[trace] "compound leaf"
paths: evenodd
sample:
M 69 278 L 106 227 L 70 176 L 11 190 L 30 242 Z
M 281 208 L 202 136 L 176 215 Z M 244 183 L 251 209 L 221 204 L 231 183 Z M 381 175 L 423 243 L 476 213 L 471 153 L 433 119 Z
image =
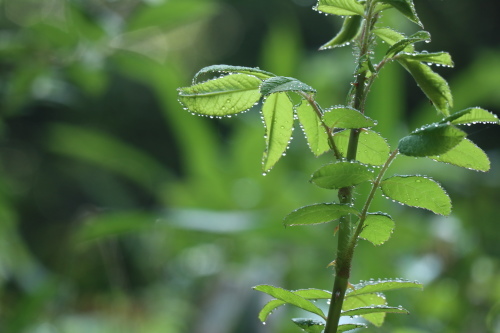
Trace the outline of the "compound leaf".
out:
M 355 0 L 319 0 L 317 4 L 314 8 L 316 10 L 322 12 L 326 14 L 330 14 L 343 16 L 345 15 L 349 16 L 354 15 L 364 15 L 364 5 Z
M 293 105 L 286 92 L 278 92 L 270 95 L 266 97 L 263 105 L 262 110 L 266 131 L 266 150 L 263 156 L 263 167 L 264 171 L 269 171 L 283 155 L 287 148 L 291 139 L 294 118 L 293 113 Z
M 427 209 L 437 214 L 448 215 L 451 213 L 451 200 L 446 192 L 438 183 L 431 179 L 420 176 L 394 176 L 381 182 L 381 188 L 384 195 L 405 205 Z
M 256 77 L 262 80 L 272 77 L 277 76 L 272 73 L 256 68 L 240 66 L 225 65 L 224 64 L 220 65 L 213 65 L 205 67 L 196 73 L 193 79 L 193 85 L 199 82 L 201 77 L 211 75 L 209 76 L 224 74 L 232 74 L 237 73 L 251 75 Z
M 268 95 L 273 93 L 291 91 L 316 92 L 316 90 L 308 85 L 294 78 L 288 77 L 279 76 L 277 77 L 273 77 L 266 80 L 262 83 L 260 90 L 262 95 Z
M 330 222 L 340 218 L 342 216 L 349 214 L 359 214 L 359 212 L 354 208 L 348 205 L 343 204 L 323 203 L 321 204 L 316 204 L 303 207 L 293 211 L 285 217 L 283 222 L 285 226 L 310 225 Z
M 306 332 L 311 333 L 322 333 L 325 326 L 325 322 L 323 321 L 318 320 L 309 318 L 293 318 L 292 321 L 303 330 Z
M 429 158 L 439 162 L 443 162 L 473 170 L 487 172 L 490 168 L 490 162 L 488 157 L 485 152 L 471 141 L 467 139 L 463 139 L 460 143 L 450 150 L 443 154 L 436 156 L 429 156 Z
M 193 85 L 189 87 L 179 88 L 179 101 L 185 108 L 194 113 L 211 116 L 225 116 L 243 112 L 251 108 L 261 97 L 259 90 L 262 81 L 258 78 L 254 76 L 245 74 L 233 74 Z
M 442 120 L 441 123 L 450 123 L 456 125 L 472 124 L 483 123 L 500 124 L 500 121 L 496 115 L 484 109 L 478 107 L 474 107 L 463 110 L 457 112 Z
M 451 125 L 434 123 L 419 129 L 407 136 L 402 138 L 399 142 L 398 145 L 399 152 L 407 156 L 424 157 L 437 155 L 445 153 L 460 143 L 466 136 L 465 132 Z
M 367 117 L 357 110 L 352 108 L 346 107 L 334 107 L 326 111 L 323 116 L 323 121 L 328 127 L 333 128 L 344 128 L 346 129 L 371 127 L 376 125 L 376 122 L 372 118 Z
M 335 37 L 320 47 L 320 50 L 330 49 L 336 47 L 340 47 L 348 45 L 357 37 L 361 29 L 361 25 L 363 18 L 359 15 L 354 15 L 350 16 L 346 16 L 343 24 L 341 29 Z
M 297 295 L 290 291 L 281 288 L 268 285 L 260 285 L 253 288 L 254 289 L 263 292 L 277 299 L 298 307 L 310 312 L 318 315 L 324 319 L 326 318 L 322 310 L 320 309 L 311 302 L 307 300 L 302 297 Z
M 357 160 L 362 163 L 373 165 L 383 165 L 388 159 L 390 152 L 390 148 L 386 140 L 378 133 L 371 130 L 363 129 L 359 137 L 357 153 Z M 341 131 L 334 134 L 334 141 L 340 152 L 344 157 L 347 153 L 350 131 Z
M 311 105 L 307 102 L 303 101 L 296 109 L 296 112 L 300 122 L 303 131 L 307 140 L 310 149 L 315 156 L 318 156 L 330 150 L 330 147 L 328 143 L 328 135 L 320 119 Z
M 377 293 L 394 290 L 406 288 L 418 288 L 422 289 L 423 285 L 417 282 L 400 279 L 393 280 L 377 280 L 379 281 L 372 280 L 359 283 L 354 285 L 354 290 L 348 291 L 345 298 L 349 297 L 361 295 L 366 294 Z
M 374 172 L 367 166 L 357 162 L 347 162 L 342 161 L 326 165 L 314 172 L 310 181 L 321 188 L 332 189 L 337 189 L 355 185 L 374 178 Z
M 371 213 L 366 216 L 363 229 L 359 236 L 375 245 L 380 245 L 386 242 L 390 237 L 392 233 L 395 226 L 394 222 L 390 216 L 384 213 Z
M 423 28 L 423 25 L 418 17 L 412 0 L 379 0 L 379 2 L 387 4 L 389 4 L 396 9 L 405 16 L 411 21 L 417 24 Z

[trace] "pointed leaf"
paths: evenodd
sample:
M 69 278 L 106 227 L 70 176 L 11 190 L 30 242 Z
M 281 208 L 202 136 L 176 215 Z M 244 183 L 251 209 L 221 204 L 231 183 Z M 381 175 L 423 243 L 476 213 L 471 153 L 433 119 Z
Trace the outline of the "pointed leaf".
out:
M 417 282 L 400 279 L 393 280 L 377 280 L 379 281 L 372 280 L 359 283 L 354 285 L 354 290 L 348 291 L 346 297 L 350 297 L 365 294 L 376 293 L 406 288 L 418 288 L 422 289 L 423 285 Z
M 261 310 L 258 315 L 258 317 L 261 322 L 265 322 L 270 314 L 277 308 L 280 306 L 287 304 L 286 302 L 281 300 L 275 299 L 274 299 L 265 304 L 264 306 Z
M 372 293 L 368 294 L 356 295 L 349 297 L 345 297 L 342 308 L 343 311 L 351 310 L 356 308 L 372 306 L 386 305 L 386 298 L 381 294 Z M 370 322 L 375 326 L 380 327 L 383 323 L 385 319 L 385 315 L 384 311 L 379 313 L 374 313 L 362 315 L 364 319 Z
M 193 84 L 199 83 L 202 77 L 213 76 L 215 75 L 218 76 L 221 74 L 232 74 L 236 73 L 245 74 L 251 75 L 263 80 L 276 76 L 272 73 L 256 68 L 239 66 L 225 65 L 214 65 L 205 67 L 195 74 L 193 80 Z
M 310 312 L 318 315 L 324 319 L 326 318 L 322 310 L 320 309 L 311 302 L 297 295 L 290 291 L 281 288 L 268 285 L 260 285 L 253 288 L 254 289 L 265 293 L 277 299 L 284 301 L 289 304 L 296 306 Z
M 366 328 L 368 327 L 364 324 L 341 324 L 343 325 L 339 325 L 337 329 L 337 333 L 345 332 L 359 328 Z
M 374 306 L 362 307 L 342 312 L 340 316 L 353 316 L 370 314 L 377 313 L 390 313 L 409 314 L 409 312 L 405 309 L 401 307 L 395 307 L 385 306 L 381 305 L 383 306 Z
M 386 28 L 377 28 L 372 30 L 373 33 L 377 36 L 383 41 L 391 46 L 398 42 L 407 38 L 405 35 L 390 28 L 384 27 Z M 406 52 L 412 52 L 415 50 L 414 49 L 413 45 L 408 45 L 405 49 Z
M 317 170 L 312 176 L 311 182 L 322 188 L 331 189 L 337 189 L 355 185 L 374 178 L 374 172 L 365 165 L 355 162 L 349 162 L 338 162 L 326 165 Z
M 426 31 L 420 31 L 407 38 L 401 40 L 397 42 L 390 47 L 386 53 L 387 58 L 388 57 L 392 57 L 398 53 L 404 50 L 410 50 L 413 48 L 413 44 L 415 43 L 424 41 L 429 42 L 431 37 L 429 33 Z
M 392 233 L 395 226 L 394 222 L 390 216 L 384 213 L 371 213 L 366 216 L 363 229 L 359 236 L 375 245 L 380 245 L 386 242 L 390 237 Z
M 273 77 L 266 80 L 262 83 L 261 90 L 261 95 L 268 95 L 273 93 L 291 91 L 302 91 L 307 93 L 311 92 L 315 93 L 316 90 L 304 83 L 294 78 L 280 76 L 276 77 Z
M 392 5 L 395 8 L 405 16 L 411 21 L 417 24 L 423 28 L 423 25 L 418 17 L 412 0 L 379 0 L 379 2 L 380 2 Z
M 442 120 L 441 123 L 446 123 L 450 122 L 451 124 L 458 125 L 470 124 L 483 123 L 500 124 L 500 121 L 496 115 L 484 109 L 477 107 L 473 107 L 457 112 Z
M 357 160 L 362 163 L 373 165 L 383 165 L 387 160 L 390 153 L 390 148 L 385 139 L 377 132 L 370 130 L 363 129 L 359 137 L 357 155 Z M 347 153 L 350 131 L 335 132 L 334 141 L 340 152 L 345 156 Z
M 381 182 L 381 188 L 384 195 L 405 205 L 427 209 L 437 214 L 448 215 L 451 213 L 451 201 L 445 190 L 436 182 L 434 180 L 420 176 L 394 176 Z
M 427 53 L 429 52 L 417 52 L 413 53 L 402 53 L 397 56 L 400 58 L 424 62 L 428 64 L 432 63 L 449 67 L 453 67 L 454 64 L 449 53 L 445 52 Z
M 354 15 L 364 15 L 364 5 L 355 0 L 319 0 L 317 4 L 314 8 L 316 10 L 328 14 L 338 15 L 342 16 L 347 15 L 347 16 Z
M 452 164 L 461 167 L 467 168 L 473 170 L 487 172 L 490 168 L 490 162 L 488 157 L 485 152 L 468 139 L 464 139 L 456 146 L 450 150 L 445 153 L 438 156 L 430 156 L 428 157 L 436 161 L 441 162 Z
M 259 88 L 261 84 L 261 80 L 254 76 L 243 74 L 233 74 L 187 87 L 179 89 L 179 101 L 185 108 L 194 113 L 211 116 L 225 116 L 243 112 L 251 108 L 260 98 Z
M 291 139 L 293 124 L 293 105 L 286 93 L 283 92 L 272 94 L 266 97 L 262 109 L 266 131 L 266 150 L 263 157 L 263 167 L 264 171 L 269 171 L 283 155 L 287 148 Z
M 330 150 L 330 147 L 328 141 L 328 136 L 322 123 L 320 119 L 311 105 L 304 101 L 296 109 L 297 114 L 303 131 L 307 140 L 310 149 L 316 157 Z
M 363 17 L 359 15 L 353 15 L 351 16 L 346 16 L 343 24 L 341 29 L 335 37 L 320 47 L 320 50 L 330 49 L 336 47 L 340 47 L 348 45 L 357 37 L 361 29 Z
M 435 123 L 427 126 L 415 131 L 408 136 L 402 138 L 399 142 L 398 146 L 399 152 L 407 156 L 424 157 L 437 155 L 445 153 L 460 143 L 466 136 L 465 132 L 453 126 L 445 124 L 439 124 Z
M 363 128 L 375 126 L 376 122 L 372 118 L 367 117 L 357 110 L 347 107 L 334 107 L 326 111 L 323 116 L 323 121 L 328 127 L 333 128 L 344 128 L 348 129 L 355 128 Z
M 449 115 L 449 107 L 453 106 L 453 100 L 450 88 L 449 87 L 447 81 L 438 74 L 432 71 L 430 67 L 418 61 L 406 59 L 398 59 L 399 63 L 412 75 L 418 85 L 421 89 L 431 101 L 438 111 L 447 116 Z
M 309 318 L 293 318 L 292 321 L 303 330 L 306 332 L 311 333 L 322 333 L 325 326 L 325 322 L 323 321 L 318 320 Z
M 295 210 L 285 217 L 283 222 L 285 226 L 310 225 L 330 222 L 340 218 L 341 217 L 348 214 L 359 214 L 359 212 L 351 206 L 343 204 L 338 204 L 324 203 L 322 204 L 316 204 L 303 207 Z

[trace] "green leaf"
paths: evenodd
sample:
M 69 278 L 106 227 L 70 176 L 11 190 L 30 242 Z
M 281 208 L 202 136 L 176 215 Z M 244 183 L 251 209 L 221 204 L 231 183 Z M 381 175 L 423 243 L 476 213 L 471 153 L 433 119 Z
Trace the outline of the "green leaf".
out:
M 378 2 L 389 4 L 391 5 L 405 16 L 411 21 L 417 24 L 423 28 L 423 25 L 418 17 L 412 0 L 378 0 Z
M 421 89 L 431 101 L 437 110 L 447 116 L 449 115 L 449 107 L 453 107 L 453 98 L 449 87 L 447 81 L 438 74 L 432 71 L 430 67 L 418 61 L 406 59 L 398 59 L 398 61 L 413 77 L 418 85 Z
M 343 324 L 338 326 L 337 331 L 339 333 L 348 331 L 359 328 L 366 328 L 368 327 L 364 324 Z
M 323 121 L 328 127 L 333 128 L 346 128 L 346 129 L 371 127 L 376 125 L 376 121 L 368 117 L 367 117 L 357 110 L 352 108 L 346 107 L 334 107 L 326 111 L 323 116 Z
M 287 304 L 286 302 L 281 300 L 275 299 L 274 299 L 265 304 L 264 306 L 261 310 L 258 315 L 258 317 L 261 322 L 265 322 L 270 314 L 277 308 L 280 306 Z
M 460 143 L 466 136 L 465 132 L 451 125 L 434 123 L 417 130 L 400 140 L 398 146 L 399 152 L 407 156 L 424 157 L 437 155 L 445 153 Z
M 346 311 L 362 307 L 374 306 L 387 305 L 385 297 L 381 294 L 373 293 L 368 294 L 355 295 L 348 297 L 347 295 L 343 303 L 342 310 Z M 384 311 L 379 313 L 375 313 L 367 314 L 363 315 L 363 318 L 370 322 L 375 326 L 380 327 L 383 323 L 385 319 L 385 315 Z
M 335 37 L 320 47 L 320 50 L 324 50 L 329 49 L 336 47 L 342 47 L 350 44 L 358 35 L 361 29 L 363 17 L 359 15 L 354 15 L 350 16 L 346 16 L 343 24 L 341 29 Z
M 343 204 L 325 203 L 321 204 L 316 204 L 303 207 L 293 211 L 285 217 L 283 222 L 285 226 L 308 225 L 318 224 L 330 222 L 340 218 L 341 217 L 348 214 L 354 214 L 358 216 L 359 212 L 351 206 Z
M 346 16 L 355 15 L 364 15 L 364 5 L 355 0 L 319 0 L 317 4 L 313 9 L 322 12 L 326 14 L 330 14 L 343 16 L 348 15 Z
M 398 42 L 407 38 L 404 34 L 398 32 L 390 28 L 384 27 L 386 28 L 377 28 L 372 30 L 373 33 L 385 42 L 391 46 Z M 414 49 L 413 45 L 408 45 L 405 49 L 406 52 L 412 52 L 415 50 Z
M 261 96 L 259 90 L 261 84 L 261 80 L 255 76 L 244 74 L 233 74 L 179 89 L 179 101 L 184 108 L 194 113 L 211 116 L 226 116 L 246 111 L 259 101 Z
M 381 188 L 384 195 L 405 205 L 427 209 L 437 214 L 448 215 L 451 213 L 451 201 L 445 190 L 436 182 L 434 180 L 420 176 L 394 176 L 381 182 Z
M 265 99 L 262 109 L 266 131 L 266 150 L 263 156 L 263 168 L 266 172 L 270 170 L 282 156 L 285 152 L 291 139 L 294 119 L 293 110 L 293 105 L 287 94 L 287 93 L 282 92 L 269 95 Z
M 251 75 L 263 80 L 276 76 L 275 74 L 256 68 L 239 66 L 225 65 L 212 65 L 203 68 L 196 73 L 193 79 L 193 84 L 199 83 L 200 78 L 210 76 L 218 76 L 221 74 L 233 74 L 235 73 Z
M 294 78 L 288 77 L 279 76 L 277 77 L 273 77 L 266 80 L 262 83 L 260 90 L 262 95 L 268 95 L 273 93 L 291 91 L 300 91 L 308 93 L 311 92 L 315 94 L 316 90 L 308 85 Z
M 380 245 L 386 242 L 390 237 L 392 233 L 395 226 L 394 222 L 390 216 L 384 213 L 371 213 L 366 216 L 363 229 L 359 236 L 359 237 L 364 239 L 376 245 Z
M 440 123 L 450 123 L 456 125 L 467 125 L 472 124 L 483 123 L 500 124 L 500 121 L 496 115 L 484 109 L 478 107 L 474 107 L 463 110 L 457 112 L 442 120 Z
M 328 141 L 328 135 L 326 132 L 321 120 L 313 108 L 308 102 L 302 101 L 302 103 L 296 108 L 296 112 L 300 122 L 303 131 L 308 143 L 310 149 L 316 157 L 330 150 L 330 147 Z
M 331 189 L 337 189 L 355 185 L 374 178 L 374 173 L 368 166 L 355 162 L 342 161 L 342 162 L 331 163 L 322 167 L 313 173 L 311 180 L 312 183 L 322 188 Z
M 490 162 L 488 157 L 485 152 L 468 139 L 464 139 L 456 146 L 450 150 L 445 153 L 438 156 L 428 156 L 435 161 L 447 163 L 461 167 L 467 168 L 473 170 L 487 172 L 490 168 Z
M 390 152 L 390 148 L 385 139 L 377 132 L 370 130 L 363 129 L 359 137 L 357 153 L 357 160 L 362 163 L 373 165 L 383 165 L 388 159 Z M 350 131 L 341 131 L 334 134 L 334 142 L 344 157 L 347 153 Z
M 449 53 L 445 52 L 428 53 L 426 52 L 416 52 L 414 53 L 402 53 L 398 55 L 398 58 L 417 61 L 424 62 L 428 64 L 432 63 L 449 67 L 453 67 L 454 64 Z
M 350 316 L 363 315 L 377 313 L 390 313 L 409 314 L 409 312 L 405 309 L 401 307 L 379 306 L 369 306 L 367 307 L 362 307 L 342 312 L 340 316 Z
M 318 315 L 324 319 L 326 318 L 322 310 L 320 309 L 311 302 L 297 295 L 290 291 L 281 288 L 268 285 L 260 285 L 253 288 L 254 289 L 265 293 L 275 298 L 283 301 L 289 304 L 293 305 L 310 312 Z
M 420 31 L 407 38 L 400 40 L 391 46 L 386 53 L 387 58 L 388 57 L 392 57 L 398 53 L 404 50 L 412 50 L 413 48 L 413 44 L 415 43 L 424 41 L 429 42 L 431 37 L 429 33 L 426 31 Z
M 325 322 L 319 320 L 307 318 L 293 318 L 292 321 L 303 330 L 306 332 L 311 333 L 322 333 L 325 326 Z
M 393 280 L 377 280 L 379 281 L 372 280 L 359 283 L 354 285 L 354 290 L 349 290 L 345 297 L 359 296 L 359 295 L 383 292 L 406 288 L 418 288 L 422 289 L 423 285 L 417 282 L 400 279 Z

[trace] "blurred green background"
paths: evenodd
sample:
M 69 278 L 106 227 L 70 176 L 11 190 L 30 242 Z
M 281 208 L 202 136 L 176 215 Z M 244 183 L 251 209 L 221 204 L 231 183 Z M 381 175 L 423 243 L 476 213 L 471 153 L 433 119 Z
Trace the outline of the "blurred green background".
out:
M 308 175 L 329 159 L 312 157 L 298 128 L 287 156 L 264 178 L 260 167 L 264 131 L 257 110 L 229 119 L 210 119 L 189 115 L 177 102 L 176 87 L 189 85 L 193 74 L 205 65 L 224 64 L 261 67 L 282 76 L 294 76 L 319 90 L 318 100 L 325 106 L 343 103 L 354 65 L 350 48 L 317 52 L 340 28 L 341 20 L 312 11 L 313 0 L 0 0 L 0 333 L 127 333 L 131 332 L 166 333 L 292 333 L 298 330 L 288 319 L 307 315 L 293 308 L 281 307 L 264 326 L 255 317 L 268 298 L 250 289 L 254 285 L 267 283 L 293 289 L 313 287 L 331 289 L 333 271 L 326 267 L 335 254 L 334 225 L 283 229 L 281 218 L 302 205 L 332 200 L 336 194 L 308 184 Z M 440 180 L 454 201 L 454 214 L 446 218 L 378 199 L 372 209 L 389 211 L 398 225 L 389 243 L 379 248 L 363 242 L 357 248 L 352 282 L 374 278 L 402 277 L 426 283 L 424 292 L 408 291 L 387 294 L 390 304 L 406 306 L 411 316 L 388 316 L 384 328 L 370 328 L 364 332 L 420 333 L 425 332 L 466 333 L 500 332 L 500 237 L 499 230 L 500 174 L 500 135 L 492 125 L 467 128 L 474 141 L 489 153 L 493 169 L 485 174 L 419 159 L 401 157 L 390 169 L 395 173 L 422 173 Z M 455 97 L 455 110 L 478 105 L 500 114 L 500 4 L 485 0 L 414 0 L 421 19 L 434 38 L 432 43 L 419 46 L 431 51 L 449 50 L 455 61 L 456 69 L 435 68 L 449 80 Z M 439 117 L 408 75 L 395 64 L 386 67 L 372 91 L 367 112 L 381 123 L 376 127 L 393 145 L 412 129 Z M 409 34 L 417 28 L 397 14 L 388 12 L 382 20 Z

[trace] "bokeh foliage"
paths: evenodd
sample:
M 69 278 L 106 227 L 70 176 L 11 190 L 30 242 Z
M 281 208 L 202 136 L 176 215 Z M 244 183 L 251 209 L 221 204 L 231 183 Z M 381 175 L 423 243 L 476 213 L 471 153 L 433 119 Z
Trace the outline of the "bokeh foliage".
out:
M 307 145 L 298 138 L 282 162 L 263 178 L 259 169 L 264 142 L 262 127 L 250 112 L 231 120 L 209 120 L 185 113 L 178 104 L 176 87 L 185 86 L 198 68 L 215 63 L 254 66 L 285 76 L 295 76 L 319 90 L 326 106 L 343 102 L 353 65 L 348 50 L 317 51 L 341 24 L 312 11 L 313 1 L 303 0 L 154 0 L 92 1 L 62 0 L 4 0 L 0 2 L 0 105 L 2 114 L 0 134 L 0 332 L 36 332 L 294 332 L 293 324 L 279 322 L 279 313 L 265 327 L 258 322 L 257 313 L 264 299 L 249 287 L 270 282 L 290 288 L 307 285 L 330 289 L 332 268 L 326 268 L 334 253 L 329 226 L 282 228 L 282 218 L 294 208 L 327 200 L 330 193 L 307 183 L 309 173 L 323 164 L 323 159 L 306 158 Z M 386 329 L 399 333 L 438 332 L 500 332 L 500 252 L 497 222 L 500 187 L 498 131 L 485 125 L 464 129 L 492 158 L 492 170 L 486 174 L 403 157 L 392 168 L 406 170 L 428 168 L 428 174 L 442 180 L 454 202 L 453 216 L 444 219 L 378 199 L 376 207 L 388 207 L 398 224 L 385 249 L 361 244 L 354 278 L 400 276 L 425 282 L 424 293 L 403 292 L 411 317 L 388 317 Z M 477 104 L 499 114 L 500 56 L 496 2 L 483 1 L 454 3 L 443 1 L 415 1 L 421 20 L 434 37 L 428 51 L 447 50 L 453 55 L 456 67 L 439 71 L 450 80 L 455 99 L 455 111 Z M 402 118 L 409 118 L 416 127 L 439 119 L 430 112 L 418 112 L 431 107 L 402 70 L 389 65 L 373 88 L 368 107 L 371 117 L 381 120 L 378 128 L 391 143 L 412 130 L 399 125 Z M 404 301 L 388 294 L 392 304 Z M 398 15 L 383 17 L 398 22 Z M 412 30 L 401 21 L 401 30 Z

